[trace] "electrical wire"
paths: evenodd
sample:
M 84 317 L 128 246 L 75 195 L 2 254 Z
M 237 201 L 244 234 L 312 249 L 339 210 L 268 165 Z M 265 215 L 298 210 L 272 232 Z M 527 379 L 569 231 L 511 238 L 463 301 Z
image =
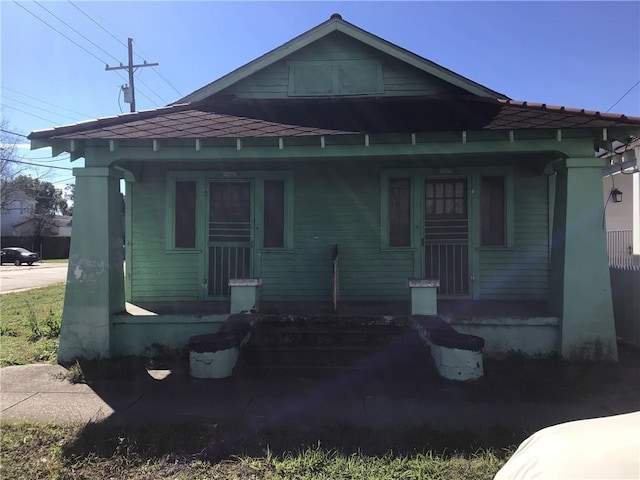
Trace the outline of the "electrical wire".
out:
M 1 105 L 5 108 L 9 108 L 20 112 L 40 119 L 50 123 L 55 124 L 59 122 L 39 116 L 12 106 L 4 104 Z
M 91 40 L 77 30 L 45 7 L 36 0 L 33 0 L 35 4 L 46 11 L 55 18 L 73 31 L 87 41 L 104 53 L 112 58 L 117 62 L 120 62 L 120 60 L 108 52 Z
M 6 96 L 4 98 L 12 102 L 15 102 L 19 104 L 38 109 L 40 111 L 48 113 L 51 113 L 60 117 L 64 117 L 76 121 L 82 121 L 78 117 L 74 117 L 43 108 L 41 107 Z
M 30 14 L 53 30 L 77 46 L 90 55 L 95 58 L 103 64 L 107 64 L 108 63 L 69 37 L 32 12 L 19 3 L 17 0 L 12 0 L 15 4 Z
M 119 39 L 112 33 L 87 13 L 78 6 L 74 4 L 71 0 L 68 0 L 68 4 L 69 3 L 81 13 L 85 16 L 101 29 L 108 34 L 121 45 L 127 48 L 129 47 L 123 41 Z M 174 86 L 154 67 L 152 67 L 153 71 L 166 83 L 177 92 L 181 96 L 185 96 Z M 166 104 L 166 100 L 154 91 L 151 87 L 141 80 L 139 81 L 154 94 L 163 102 Z M 146 62 L 145 58 L 136 52 L 134 51 L 134 55 Z M 160 106 L 155 103 L 154 104 L 156 106 Z M 151 101 L 147 96 L 146 98 Z M 142 92 L 139 93 L 143 94 Z
M 607 109 L 605 113 L 607 113 L 612 109 L 623 99 L 637 86 L 640 84 L 640 80 L 638 80 L 633 86 L 608 109 Z
M 7 130 L 0 128 L 0 130 L 1 132 L 17 136 L 25 138 L 28 138 L 28 136 L 15 132 Z
M 127 44 L 126 44 L 115 36 L 108 30 L 99 23 L 88 14 L 70 0 L 68 0 L 68 4 L 69 3 L 80 12 L 89 19 L 96 25 L 109 35 L 127 49 Z
M 2 88 L 8 90 L 12 92 L 31 99 L 48 105 L 74 113 L 81 116 L 83 118 L 90 118 L 92 115 L 87 115 L 83 113 L 79 112 L 57 105 L 37 98 L 18 91 L 14 89 L 7 87 L 3 85 Z
M 69 170 L 69 171 L 73 170 L 73 168 L 65 167 L 61 167 L 48 165 L 44 165 L 37 163 L 28 162 L 20 161 L 12 159 L 4 159 L 4 161 L 15 163 L 28 165 L 46 168 L 65 170 Z

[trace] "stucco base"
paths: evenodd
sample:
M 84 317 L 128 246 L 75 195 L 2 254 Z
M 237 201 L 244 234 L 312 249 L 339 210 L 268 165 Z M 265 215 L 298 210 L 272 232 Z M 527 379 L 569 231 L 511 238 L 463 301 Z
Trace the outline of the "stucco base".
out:
M 207 315 L 203 316 L 187 315 L 156 315 L 144 316 L 122 315 L 114 315 L 111 338 L 111 351 L 113 356 L 136 355 L 146 355 L 155 347 L 160 346 L 171 349 L 184 349 L 187 345 L 190 337 L 197 335 L 215 333 L 223 326 L 229 315 Z
M 431 343 L 430 347 L 432 356 L 439 374 L 444 378 L 452 380 L 465 381 L 480 379 L 483 375 L 483 359 L 482 352 L 477 352 L 453 348 L 444 347 Z
M 230 377 L 232 373 L 239 356 L 239 346 L 214 352 L 190 352 L 190 376 L 194 378 L 207 379 L 217 379 Z
M 544 356 L 559 353 L 560 337 L 559 319 L 553 317 L 546 317 L 542 318 L 533 318 L 465 319 L 451 320 L 450 324 L 459 332 L 478 336 L 485 339 L 484 354 L 495 356 L 503 355 L 509 352 L 519 352 L 533 356 Z

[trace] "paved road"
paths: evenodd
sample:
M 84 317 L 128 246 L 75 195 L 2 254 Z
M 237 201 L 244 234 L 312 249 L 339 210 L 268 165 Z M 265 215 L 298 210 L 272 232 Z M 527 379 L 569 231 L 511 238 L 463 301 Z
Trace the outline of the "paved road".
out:
M 37 263 L 31 266 L 25 265 L 18 266 L 7 264 L 0 266 L 0 293 L 6 293 L 20 291 L 66 281 L 67 268 L 67 264 L 43 263 Z

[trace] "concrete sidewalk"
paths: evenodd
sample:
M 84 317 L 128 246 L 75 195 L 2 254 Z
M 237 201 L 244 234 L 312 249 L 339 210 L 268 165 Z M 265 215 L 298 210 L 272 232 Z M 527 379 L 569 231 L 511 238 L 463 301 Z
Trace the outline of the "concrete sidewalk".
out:
M 427 424 L 446 431 L 487 429 L 501 427 L 517 431 L 532 431 L 551 425 L 568 421 L 630 412 L 640 410 L 640 396 L 629 392 L 605 394 L 587 400 L 529 399 L 507 392 L 481 392 L 464 385 L 443 381 L 418 383 L 401 378 L 364 378 L 353 372 L 325 378 L 234 378 L 222 380 L 199 380 L 190 378 L 184 367 L 171 370 L 149 370 L 131 380 L 94 382 L 90 384 L 71 384 L 60 376 L 67 371 L 59 365 L 28 365 L 7 367 L 0 370 L 0 403 L 3 420 L 24 420 L 72 423 L 99 422 L 105 420 L 120 422 L 201 422 L 222 423 L 237 422 L 255 425 L 301 425 L 305 426 L 339 424 L 380 428 L 399 428 Z M 628 372 L 640 379 L 640 369 Z

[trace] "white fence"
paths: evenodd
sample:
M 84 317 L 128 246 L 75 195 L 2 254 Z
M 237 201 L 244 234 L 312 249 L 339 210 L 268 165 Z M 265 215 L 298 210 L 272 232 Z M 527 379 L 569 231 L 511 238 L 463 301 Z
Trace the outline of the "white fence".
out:
M 607 248 L 608 252 L 609 266 L 613 268 L 632 269 L 640 269 L 640 255 L 633 255 L 633 245 L 632 230 L 612 230 L 607 232 Z
M 640 347 L 640 255 L 633 255 L 632 230 L 627 230 L 607 231 L 607 242 L 611 285 L 616 331 L 616 335 L 625 342 Z

